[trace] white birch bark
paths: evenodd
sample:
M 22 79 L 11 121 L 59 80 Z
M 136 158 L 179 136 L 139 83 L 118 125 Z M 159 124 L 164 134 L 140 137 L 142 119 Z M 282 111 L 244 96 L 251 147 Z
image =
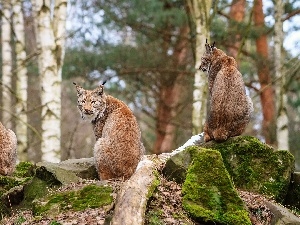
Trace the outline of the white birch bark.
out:
M 277 137 L 278 149 L 287 150 L 289 149 L 289 144 L 288 139 L 289 141 L 288 127 L 287 104 L 286 81 L 283 68 L 282 46 L 283 44 L 283 27 L 282 16 L 284 12 L 284 2 L 281 0 L 276 0 L 275 3 L 275 12 L 274 16 L 275 20 L 274 31 L 275 31 L 274 40 L 274 54 L 275 74 L 277 82 L 275 86 L 276 90 L 277 102 Z
M 195 67 L 196 71 L 195 76 L 193 97 L 194 101 L 193 106 L 193 118 L 192 116 L 193 124 L 193 133 L 198 134 L 202 132 L 207 110 L 207 99 L 208 91 L 207 80 L 207 76 L 203 72 L 198 69 L 201 63 L 201 58 L 204 52 L 206 39 L 210 40 L 209 39 L 209 28 L 208 30 L 209 22 L 209 12 L 211 8 L 212 0 L 189 0 L 188 3 L 190 7 L 191 11 L 191 15 L 194 22 L 196 26 L 196 37 L 195 60 Z
M 28 83 L 27 76 L 27 69 L 25 63 L 26 58 L 25 43 L 24 20 L 22 8 L 22 1 L 18 0 L 12 0 L 13 10 L 13 28 L 15 36 L 15 43 L 16 65 L 16 99 L 17 99 L 15 107 L 15 112 L 17 116 L 16 125 L 16 134 L 18 138 L 18 159 L 21 161 L 26 161 L 28 157 L 27 156 L 27 113 L 26 115 L 27 109 L 27 87 Z
M 37 40 L 39 41 L 40 49 L 39 62 L 41 90 L 42 114 L 42 148 L 41 146 L 42 154 L 42 160 L 46 161 L 55 162 L 60 161 L 60 149 L 61 127 L 61 80 L 62 82 L 61 70 L 64 53 L 64 38 L 67 1 L 61 0 L 52 1 L 48 0 L 35 0 L 34 4 L 37 26 Z M 50 4 L 55 4 L 54 7 Z
M 11 93 L 12 83 L 12 58 L 11 37 L 11 27 L 10 23 L 11 15 L 11 6 L 10 1 L 2 1 L 2 27 L 1 25 L 2 30 L 1 34 L 2 42 L 2 78 L 1 82 L 2 88 L 2 109 L 1 107 L 2 115 L 2 122 L 8 129 L 12 128 L 11 118 L 12 108 L 12 97 Z

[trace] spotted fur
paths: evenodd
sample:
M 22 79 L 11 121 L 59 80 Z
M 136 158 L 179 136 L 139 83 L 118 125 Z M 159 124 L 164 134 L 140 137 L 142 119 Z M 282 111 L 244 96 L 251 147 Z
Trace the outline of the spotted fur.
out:
M 74 83 L 76 85 L 78 101 L 78 106 L 82 119 L 88 119 L 93 125 L 95 135 L 97 140 L 94 147 L 94 156 L 100 180 L 105 180 L 115 178 L 119 178 L 128 179 L 135 172 L 137 165 L 141 158 L 144 152 L 144 147 L 141 141 L 141 134 L 139 126 L 135 117 L 127 105 L 123 102 L 103 92 L 104 85 L 99 86 L 93 90 L 86 90 Z
M 209 106 L 207 118 L 204 128 L 204 139 L 206 142 L 211 140 L 224 141 L 233 136 L 237 136 L 243 133 L 247 124 L 248 124 L 253 110 L 253 105 L 251 99 L 246 95 L 245 88 L 241 73 L 237 70 L 237 64 L 234 58 L 226 55 L 223 51 L 206 43 L 205 46 L 206 50 L 201 59 L 200 69 L 208 74 L 209 98 Z
M 10 175 L 14 172 L 16 164 L 17 156 L 17 139 L 15 133 L 11 130 L 4 127 L 0 121 L 0 174 L 3 175 Z

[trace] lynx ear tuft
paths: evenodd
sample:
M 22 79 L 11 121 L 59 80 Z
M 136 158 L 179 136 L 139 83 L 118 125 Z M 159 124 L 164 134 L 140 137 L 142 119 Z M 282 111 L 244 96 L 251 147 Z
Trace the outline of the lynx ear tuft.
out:
M 102 83 L 102 85 L 106 85 L 105 84 L 107 81 L 108 80 L 104 80 Z
M 77 93 L 79 95 L 83 94 L 84 90 L 81 86 L 77 85 L 74 81 L 73 83 L 76 87 Z
M 211 45 L 212 50 L 215 46 L 215 41 L 214 41 L 212 47 Z

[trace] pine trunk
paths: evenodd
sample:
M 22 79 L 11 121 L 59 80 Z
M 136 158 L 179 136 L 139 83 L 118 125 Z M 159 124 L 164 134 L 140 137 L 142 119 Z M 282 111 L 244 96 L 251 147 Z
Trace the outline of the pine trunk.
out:
M 274 91 L 272 85 L 272 80 L 270 74 L 269 64 L 268 59 L 268 42 L 266 33 L 264 30 L 265 26 L 264 22 L 264 18 L 262 0 L 254 0 L 254 23 L 258 33 L 258 36 L 256 40 L 256 49 L 258 57 L 257 58 L 257 71 L 259 79 L 260 85 L 260 96 L 262 108 L 263 116 L 263 133 L 266 143 L 272 145 L 276 145 L 276 131 L 275 116 L 275 112 Z
M 211 0 L 190 0 L 186 2 L 188 2 L 189 12 L 192 19 L 196 27 L 195 60 L 195 71 L 193 99 L 193 113 L 192 117 L 193 125 L 193 133 L 197 134 L 203 131 L 203 127 L 205 122 L 207 107 L 208 88 L 207 83 L 207 76 L 201 71 L 199 69 L 201 62 L 201 58 L 204 53 L 205 49 L 205 45 L 206 39 L 210 40 L 209 27 L 209 12 L 211 8 L 212 2 Z
M 11 115 L 12 115 L 12 78 L 12 59 L 11 36 L 11 27 L 10 23 L 11 15 L 11 5 L 9 1 L 3 1 L 2 4 L 2 27 L 1 25 L 2 30 L 1 35 L 2 33 L 2 79 L 1 83 L 2 89 L 2 105 L 1 109 L 2 113 L 2 123 L 6 128 L 11 129 L 12 127 Z
M 159 94 L 159 99 L 157 107 L 157 117 L 156 140 L 153 153 L 159 154 L 163 152 L 170 152 L 173 148 L 174 143 L 176 135 L 176 130 L 177 126 L 175 122 L 178 115 L 179 108 L 182 97 L 182 93 L 184 92 L 184 84 L 185 74 L 177 74 L 172 74 L 166 78 L 162 78 Z M 179 37 L 174 49 L 173 59 L 173 63 L 174 67 L 185 66 L 188 49 L 188 40 L 189 28 L 186 24 L 185 26 L 181 27 Z
M 276 82 L 277 110 L 278 115 L 277 116 L 277 137 L 278 149 L 289 150 L 289 140 L 288 125 L 287 104 L 286 81 L 285 77 L 283 73 L 283 59 L 282 55 L 283 35 L 284 37 L 283 31 L 283 27 L 282 16 L 284 12 L 284 4 L 282 0 L 276 0 L 275 3 L 275 13 L 274 17 L 275 21 L 274 30 L 275 31 L 274 38 L 274 56 L 275 72 Z
M 239 50 L 241 46 L 242 37 L 241 32 L 238 25 L 240 23 L 244 20 L 245 15 L 245 11 L 246 1 L 244 0 L 236 0 L 238 1 L 233 1 L 230 9 L 230 13 L 229 15 L 232 21 L 231 21 L 230 25 L 232 29 L 236 31 L 230 38 L 231 47 L 228 47 L 228 55 L 229 55 L 235 58 L 239 64 L 238 56 Z
M 17 99 L 16 104 L 16 108 L 15 112 L 17 116 L 16 125 L 16 135 L 18 138 L 18 159 L 21 161 L 27 161 L 27 145 L 28 147 L 27 138 L 27 87 L 28 83 L 27 78 L 27 69 L 25 64 L 26 58 L 25 43 L 24 22 L 22 8 L 22 2 L 19 0 L 12 0 L 13 8 L 13 22 L 15 38 L 16 67 L 16 97 Z
M 35 0 L 35 11 L 37 26 L 37 39 L 39 43 L 40 49 L 39 62 L 41 90 L 42 114 L 42 144 L 41 148 L 42 152 L 42 160 L 46 161 L 55 162 L 60 161 L 61 118 L 61 85 L 62 77 L 61 72 L 64 53 L 63 48 L 64 50 L 65 28 L 66 9 L 67 3 L 66 1 L 55 1 L 54 12 L 51 11 L 52 8 L 51 1 Z

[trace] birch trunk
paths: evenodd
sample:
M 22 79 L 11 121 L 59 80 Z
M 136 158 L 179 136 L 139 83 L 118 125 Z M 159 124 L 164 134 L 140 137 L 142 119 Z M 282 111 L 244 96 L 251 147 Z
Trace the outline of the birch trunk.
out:
M 274 56 L 275 72 L 275 76 L 277 81 L 276 85 L 277 107 L 277 137 L 278 149 L 289 150 L 289 141 L 288 125 L 287 104 L 286 84 L 286 80 L 283 71 L 282 47 L 283 43 L 283 27 L 282 16 L 284 12 L 284 4 L 282 0 L 276 0 L 275 3 L 275 12 L 274 16 L 275 22 L 274 29 L 275 33 L 274 38 Z
M 2 1 L 2 13 L 3 11 L 2 18 L 2 30 L 1 34 L 2 38 L 2 85 L 2 109 L 1 107 L 2 115 L 2 122 L 8 129 L 12 129 L 11 117 L 12 97 L 11 93 L 12 83 L 12 58 L 11 37 L 11 27 L 10 23 L 11 13 L 11 5 L 9 1 Z
M 18 117 L 16 121 L 16 135 L 18 138 L 18 159 L 21 161 L 26 161 L 27 159 L 27 114 L 26 115 L 27 109 L 27 87 L 28 83 L 27 78 L 27 69 L 25 65 L 26 56 L 25 45 L 24 20 L 22 9 L 22 2 L 19 0 L 12 0 L 13 10 L 13 22 L 15 38 L 16 67 L 16 99 L 17 99 L 15 108 L 15 112 Z
M 207 76 L 203 72 L 198 69 L 201 63 L 201 58 L 204 52 L 206 39 L 210 40 L 209 39 L 209 12 L 211 8 L 212 0 L 189 0 L 188 3 L 190 13 L 193 20 L 196 26 L 196 36 L 195 59 L 195 67 L 196 71 L 195 73 L 194 88 L 193 97 L 194 101 L 193 106 L 193 118 L 192 116 L 193 124 L 193 133 L 196 134 L 202 132 L 205 120 L 207 108 L 207 95 L 208 91 L 207 80 Z
M 39 41 L 40 49 L 39 62 L 41 90 L 42 114 L 42 144 L 41 148 L 42 152 L 42 160 L 46 161 L 55 162 L 60 161 L 61 118 L 61 79 L 62 81 L 61 73 L 64 54 L 64 42 L 65 24 L 67 1 L 61 0 L 56 0 L 54 4 L 54 11 L 52 11 L 52 1 L 35 0 L 34 3 L 37 27 L 37 40 Z

